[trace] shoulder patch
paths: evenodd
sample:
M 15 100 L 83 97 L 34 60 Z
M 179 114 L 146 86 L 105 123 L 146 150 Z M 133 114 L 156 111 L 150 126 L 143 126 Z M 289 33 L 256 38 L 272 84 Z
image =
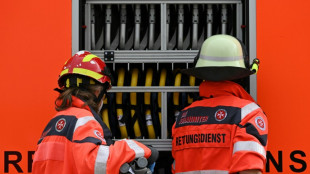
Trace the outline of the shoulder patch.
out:
M 255 119 L 255 123 L 257 127 L 263 131 L 266 129 L 266 125 L 264 120 L 261 116 L 257 116 Z
M 65 128 L 66 124 L 66 119 L 64 118 L 62 118 L 58 120 L 55 125 L 55 130 L 58 132 L 60 132 Z

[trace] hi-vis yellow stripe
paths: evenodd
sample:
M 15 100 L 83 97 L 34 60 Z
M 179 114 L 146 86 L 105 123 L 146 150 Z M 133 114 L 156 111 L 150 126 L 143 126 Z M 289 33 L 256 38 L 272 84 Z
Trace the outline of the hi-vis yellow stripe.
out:
M 88 62 L 93 58 L 98 56 L 91 54 L 90 54 L 86 56 L 85 56 L 82 62 Z
M 70 80 L 68 78 L 66 81 L 66 87 L 69 88 L 70 86 Z
M 82 79 L 81 78 L 77 78 L 77 87 L 79 87 L 79 84 L 83 83 Z M 66 79 L 66 87 L 69 88 L 70 86 L 70 79 L 68 79 L 70 78 Z M 90 84 L 95 84 L 95 81 L 92 79 L 90 79 Z
M 81 78 L 77 78 L 77 84 L 78 88 L 80 83 L 81 84 L 82 83 L 82 79 Z
M 95 81 L 91 79 L 90 80 L 90 84 L 95 84 Z
M 66 69 L 62 71 L 60 75 L 61 76 L 64 74 L 68 73 L 69 69 Z
M 75 73 L 83 75 L 89 76 L 93 78 L 98 80 L 104 76 L 100 74 L 93 71 L 81 68 L 74 68 L 73 71 L 73 73 Z

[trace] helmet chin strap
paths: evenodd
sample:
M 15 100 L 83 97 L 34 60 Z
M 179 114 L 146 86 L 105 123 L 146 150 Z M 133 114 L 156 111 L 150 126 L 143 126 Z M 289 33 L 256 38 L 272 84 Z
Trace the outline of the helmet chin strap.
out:
M 95 102 L 99 104 L 97 112 L 99 113 L 103 106 L 103 100 L 102 99 L 105 93 L 107 97 L 107 90 L 104 88 L 100 93 L 98 96 L 97 98 L 96 96 Z
M 101 90 L 100 94 L 99 94 L 97 98 L 96 96 L 95 102 L 98 103 L 101 101 L 105 93 L 106 95 L 107 93 L 107 92 L 104 88 L 103 90 Z
M 103 106 L 103 101 L 101 101 L 97 111 L 99 113 L 101 110 Z
M 109 83 L 108 85 L 108 83 L 104 83 L 103 86 L 103 88 L 99 94 L 97 98 L 96 96 L 95 102 L 98 103 L 101 101 L 105 93 L 107 97 L 107 91 Z

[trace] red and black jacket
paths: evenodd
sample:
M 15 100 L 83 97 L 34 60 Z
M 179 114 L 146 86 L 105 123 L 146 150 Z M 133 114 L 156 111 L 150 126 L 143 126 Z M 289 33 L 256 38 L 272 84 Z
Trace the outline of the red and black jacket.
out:
M 46 126 L 38 143 L 37 149 L 34 155 L 33 166 L 33 173 L 44 174 L 55 173 L 59 174 L 78 173 L 101 173 L 119 173 L 119 169 L 122 164 L 129 162 L 139 157 L 144 157 L 148 158 L 151 154 L 151 150 L 139 142 L 132 140 L 122 140 L 113 142 L 111 138 L 111 133 L 107 127 L 93 110 L 89 107 L 84 105 L 83 101 L 75 97 L 73 97 L 72 107 L 57 113 Z
M 172 142 L 172 154 L 175 160 L 172 169 L 172 173 L 193 173 L 197 172 L 222 174 L 235 173 L 246 170 L 255 169 L 263 171 L 266 158 L 267 140 L 268 129 L 267 118 L 261 108 L 257 105 L 249 94 L 239 85 L 230 81 L 222 82 L 203 82 L 200 86 L 200 96 L 205 99 L 195 102 L 181 111 L 177 118 L 172 130 L 173 139 Z

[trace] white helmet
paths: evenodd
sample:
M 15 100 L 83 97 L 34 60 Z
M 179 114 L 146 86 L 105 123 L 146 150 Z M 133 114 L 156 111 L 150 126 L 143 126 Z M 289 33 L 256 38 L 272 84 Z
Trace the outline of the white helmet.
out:
M 234 37 L 229 35 L 214 35 L 205 40 L 194 62 L 195 66 L 196 67 L 182 70 L 183 73 L 194 76 L 201 79 L 206 80 L 214 81 L 231 80 L 239 79 L 250 75 L 255 73 L 258 69 L 259 60 L 256 58 L 254 64 L 250 66 L 252 67 L 255 63 L 255 67 L 251 68 L 252 69 L 247 68 L 249 63 L 249 59 L 244 45 L 240 41 Z

